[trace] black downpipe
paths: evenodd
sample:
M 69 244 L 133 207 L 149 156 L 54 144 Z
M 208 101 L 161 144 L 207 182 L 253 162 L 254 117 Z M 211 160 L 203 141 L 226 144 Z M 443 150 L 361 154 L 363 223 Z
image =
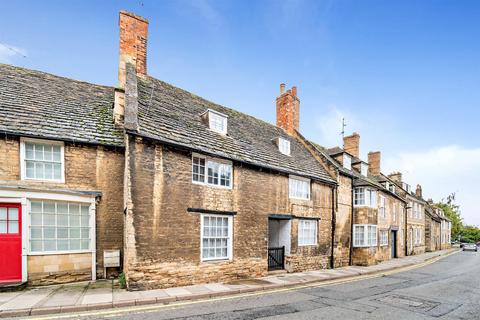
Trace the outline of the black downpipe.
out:
M 404 209 L 405 215 L 405 230 L 404 234 L 405 252 L 405 256 L 408 256 L 408 235 L 409 237 L 408 230 L 408 225 L 407 221 L 408 217 L 408 213 L 407 208 L 408 210 L 408 206 L 406 203 L 405 207 L 405 211 Z
M 337 187 L 333 188 L 332 189 L 332 202 L 331 200 L 332 206 L 332 224 L 331 243 L 331 251 L 330 268 L 334 270 L 334 262 L 335 256 L 334 258 L 335 238 L 336 221 L 335 202 L 335 193 L 337 189 Z
M 349 258 L 349 264 L 350 266 L 353 265 L 353 235 L 354 215 L 354 189 L 353 184 L 354 180 L 352 177 L 351 182 L 351 217 L 350 232 L 350 239 Z

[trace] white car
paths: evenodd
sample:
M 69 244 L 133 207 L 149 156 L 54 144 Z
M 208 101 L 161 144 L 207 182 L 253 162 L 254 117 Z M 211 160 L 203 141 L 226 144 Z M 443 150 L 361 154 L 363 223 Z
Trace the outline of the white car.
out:
M 478 250 L 478 248 L 476 244 L 474 243 L 467 243 L 463 245 L 463 251 L 473 251 L 477 252 Z

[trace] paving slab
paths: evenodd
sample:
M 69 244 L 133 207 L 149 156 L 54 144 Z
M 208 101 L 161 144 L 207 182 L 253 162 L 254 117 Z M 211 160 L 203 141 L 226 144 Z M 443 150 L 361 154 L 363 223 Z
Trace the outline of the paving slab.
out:
M 222 284 L 218 283 L 213 283 L 209 284 L 205 284 L 204 286 L 210 290 L 214 292 L 231 291 L 232 291 L 230 288 Z
M 165 292 L 170 296 L 179 296 L 190 295 L 191 293 L 187 290 L 181 287 L 176 287 L 178 288 L 171 288 L 165 289 Z
M 106 303 L 111 303 L 113 299 L 113 295 L 112 288 L 93 288 L 95 289 L 88 288 L 83 297 L 80 304 L 85 305 L 93 304 Z
M 166 289 L 155 289 L 153 290 L 143 291 L 139 291 L 141 298 L 147 299 L 150 298 L 162 298 L 169 297 L 168 293 L 164 290 Z
M 37 288 L 33 289 L 29 289 L 22 294 L 1 305 L 0 310 L 5 310 L 26 309 L 31 308 L 35 306 L 40 302 L 49 296 L 55 289 L 53 288 Z
M 77 304 L 81 298 L 87 286 L 63 286 L 53 292 L 52 295 L 47 298 L 41 305 L 41 307 L 51 307 L 73 305 Z

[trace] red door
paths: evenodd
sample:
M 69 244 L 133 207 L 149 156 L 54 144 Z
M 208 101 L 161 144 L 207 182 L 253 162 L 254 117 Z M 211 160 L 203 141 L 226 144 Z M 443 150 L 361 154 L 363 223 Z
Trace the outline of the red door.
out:
M 12 204 L 0 203 L 0 282 L 13 281 L 22 281 L 22 249 L 21 206 L 20 204 Z

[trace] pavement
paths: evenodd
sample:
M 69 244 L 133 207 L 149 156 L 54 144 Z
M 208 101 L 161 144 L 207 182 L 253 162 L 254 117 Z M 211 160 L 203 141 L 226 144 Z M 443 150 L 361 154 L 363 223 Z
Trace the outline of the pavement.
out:
M 381 274 L 389 271 L 423 264 L 434 259 L 454 253 L 459 249 L 450 249 L 386 261 L 376 265 L 367 267 L 351 266 L 335 269 L 319 270 L 297 273 L 272 274 L 262 278 L 240 280 L 228 283 L 214 283 L 173 288 L 143 291 L 127 291 L 118 287 L 118 283 L 113 281 L 106 281 L 86 282 L 70 284 L 29 288 L 19 292 L 10 292 L 0 293 L 0 318 L 47 315 L 52 314 L 84 312 L 115 308 L 121 310 L 130 307 L 148 305 L 165 305 L 185 301 L 213 299 L 220 297 L 237 296 L 244 294 L 301 288 L 305 286 L 331 282 L 340 280 L 349 281 L 363 276 Z M 255 319 L 250 315 L 245 315 L 237 319 Z M 283 310 L 281 314 L 288 314 L 287 310 Z M 388 299 L 384 302 L 389 303 Z

